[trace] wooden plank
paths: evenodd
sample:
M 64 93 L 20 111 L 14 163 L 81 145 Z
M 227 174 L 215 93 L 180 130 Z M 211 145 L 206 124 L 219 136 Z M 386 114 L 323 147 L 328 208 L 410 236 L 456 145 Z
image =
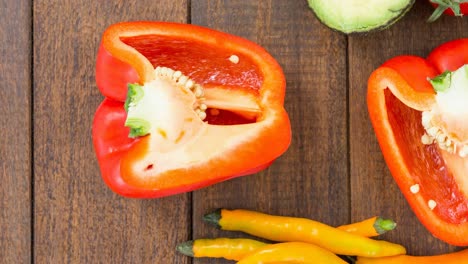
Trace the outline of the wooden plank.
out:
M 34 262 L 39 263 L 163 263 L 189 263 L 187 259 L 175 253 L 175 244 L 190 237 L 190 194 L 185 194 L 158 200 L 140 200 L 123 198 L 111 192 L 101 179 L 92 144 L 91 126 L 95 110 L 103 98 L 96 87 L 94 76 L 96 53 L 102 32 L 112 23 L 133 20 L 168 20 L 185 23 L 187 16 L 187 2 L 166 0 L 156 1 L 67 1 L 39 1 L 34 1 L 34 155 L 34 215 Z
M 31 31 L 31 1 L 25 0 L 7 0 L 0 3 L 0 44 L 0 78 L 2 85 L 0 92 L 0 129 L 2 133 L 0 140 L 0 175 L 2 184 L 0 186 L 0 231 L 0 263 L 28 263 L 31 259 L 31 143 L 31 54 L 32 50 Z
M 350 128 L 351 172 L 351 182 L 352 220 L 358 220 L 376 214 L 393 218 L 399 223 L 396 231 L 388 233 L 384 238 L 395 242 L 404 244 L 410 254 L 434 254 L 452 251 L 454 248 L 433 237 L 418 221 L 410 209 L 406 201 L 393 180 L 384 161 L 368 117 L 366 98 L 367 80 L 371 72 L 389 58 L 404 54 L 413 54 L 425 57 L 433 48 L 446 41 L 461 37 L 467 37 L 468 20 L 445 17 L 434 23 L 429 24 L 424 21 L 430 16 L 432 9 L 428 3 L 422 1 L 416 3 L 412 10 L 399 22 L 388 30 L 365 35 L 358 35 L 349 37 Z
M 202 215 L 216 208 L 243 208 L 261 211 L 273 214 L 307 217 L 316 219 L 335 226 L 349 221 L 349 190 L 346 109 L 346 38 L 325 28 L 316 20 L 304 1 L 246 1 L 238 0 L 228 1 L 207 0 L 192 2 L 192 23 L 209 27 L 247 38 L 265 47 L 278 61 L 282 66 L 287 80 L 287 93 L 285 105 L 291 119 L 293 132 L 293 140 L 289 150 L 268 169 L 258 174 L 232 180 L 194 192 L 193 199 L 193 238 L 227 236 L 232 237 L 245 236 L 239 233 L 218 231 L 202 222 Z M 195 263 L 230 263 L 222 260 L 195 260 Z

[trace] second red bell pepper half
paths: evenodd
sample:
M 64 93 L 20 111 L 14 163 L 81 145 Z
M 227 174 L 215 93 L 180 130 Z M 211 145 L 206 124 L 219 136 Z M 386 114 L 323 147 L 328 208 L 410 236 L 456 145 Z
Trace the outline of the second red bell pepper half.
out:
M 368 93 L 367 98 L 369 114 L 386 162 L 395 180 L 417 217 L 433 235 L 451 244 L 468 246 L 468 89 L 468 39 L 460 39 L 445 43 L 432 51 L 426 59 L 415 56 L 400 56 L 389 60 L 373 72 L 368 81 Z
M 285 78 L 279 65 L 263 48 L 245 39 L 199 26 L 164 22 L 128 22 L 112 25 L 104 32 L 98 53 L 96 65 L 96 78 L 98 87 L 102 93 L 106 97 L 96 112 L 93 125 L 93 141 L 103 179 L 112 190 L 126 197 L 155 198 L 189 191 L 236 177 L 255 173 L 268 167 L 272 162 L 286 151 L 291 141 L 291 130 L 288 116 L 283 106 L 285 93 Z

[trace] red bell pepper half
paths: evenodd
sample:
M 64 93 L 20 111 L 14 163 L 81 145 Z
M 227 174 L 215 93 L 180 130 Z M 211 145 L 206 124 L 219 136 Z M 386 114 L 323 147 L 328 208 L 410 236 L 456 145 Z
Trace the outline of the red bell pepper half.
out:
M 232 178 L 255 173 L 268 167 L 272 162 L 286 151 L 291 141 L 291 130 L 288 116 L 283 106 L 285 93 L 285 78 L 279 65 L 263 48 L 247 40 L 221 32 L 193 25 L 159 22 L 129 22 L 112 25 L 104 32 L 97 56 L 96 77 L 98 87 L 106 98 L 98 108 L 93 123 L 93 141 L 102 176 L 107 185 L 115 192 L 126 197 L 155 198 L 193 190 Z
M 468 94 L 468 39 L 460 39 L 445 43 L 432 51 L 426 59 L 415 56 L 400 56 L 389 60 L 373 72 L 369 79 L 367 100 L 370 118 L 386 162 L 392 175 L 417 217 L 433 235 L 453 245 L 468 245 Z

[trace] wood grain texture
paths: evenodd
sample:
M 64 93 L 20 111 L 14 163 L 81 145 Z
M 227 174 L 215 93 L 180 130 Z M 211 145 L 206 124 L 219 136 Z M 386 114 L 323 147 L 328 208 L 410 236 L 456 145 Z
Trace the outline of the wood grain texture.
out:
M 28 263 L 31 259 L 31 206 L 30 202 L 31 178 L 31 56 L 32 49 L 31 32 L 31 2 L 26 0 L 7 0 L 0 2 L 0 76 L 1 83 L 0 94 L 0 129 L 2 133 L 0 140 L 0 231 L 0 263 Z
M 433 237 L 419 222 L 410 209 L 407 203 L 394 181 L 385 163 L 368 117 L 366 101 L 367 80 L 372 71 L 385 61 L 395 56 L 406 54 L 425 56 L 434 48 L 447 41 L 457 38 L 468 37 L 468 20 L 449 17 L 443 17 L 435 23 L 429 24 L 425 22 L 432 12 L 432 8 L 424 1 L 416 3 L 412 10 L 399 22 L 387 30 L 366 35 L 357 35 L 349 38 L 350 125 L 351 179 L 352 220 L 358 220 L 376 214 L 393 218 L 399 223 L 396 231 L 386 234 L 383 238 L 406 245 L 409 253 L 418 255 L 425 254 L 436 254 L 455 250 L 455 248 L 448 245 Z
M 285 105 L 290 116 L 293 132 L 292 143 L 288 151 L 268 169 L 258 174 L 236 179 L 194 192 L 193 197 L 193 238 L 222 236 L 235 237 L 246 236 L 235 232 L 222 232 L 201 222 L 202 215 L 216 208 L 243 208 L 261 211 L 268 213 L 312 218 L 333 225 L 345 223 L 349 221 L 349 190 L 346 109 L 347 105 L 346 92 L 346 38 L 325 28 L 314 18 L 305 1 L 284 1 L 280 0 L 256 1 L 229 0 L 192 1 L 192 23 L 209 27 L 247 38 L 266 48 L 278 61 L 283 68 L 287 81 L 287 92 Z M 193 263 L 231 263 L 223 260 L 196 259 Z
M 433 48 L 448 40 L 468 36 L 468 18 L 443 17 L 432 25 L 424 22 L 433 10 L 426 1 L 418 1 L 412 10 L 398 23 L 385 31 L 347 37 L 324 27 L 308 9 L 306 1 L 274 0 L 200 0 L 58 1 L 2 0 L 0 4 L 0 62 L 0 125 L 3 135 L 0 139 L 0 207 L 0 263 L 233 263 L 228 261 L 211 259 L 190 259 L 174 252 L 176 244 L 192 238 L 215 237 L 250 237 L 241 233 L 220 231 L 202 222 L 202 215 L 218 208 L 245 208 L 273 214 L 308 217 L 334 226 L 376 215 L 394 218 L 399 224 L 397 230 L 386 234 L 382 238 L 405 245 L 411 255 L 430 255 L 458 250 L 431 236 L 413 214 L 387 169 L 368 117 L 366 101 L 367 79 L 372 71 L 389 58 L 403 54 L 427 55 Z M 193 23 L 247 38 L 265 47 L 282 66 L 287 80 L 286 108 L 290 116 L 293 132 L 293 140 L 289 150 L 268 169 L 257 174 L 228 181 L 191 193 L 153 200 L 140 200 L 123 198 L 113 193 L 102 181 L 92 145 L 91 127 L 95 110 L 103 98 L 96 87 L 94 75 L 96 53 L 102 32 L 112 23 L 131 20 L 157 20 Z
M 157 200 L 139 200 L 120 197 L 107 188 L 101 179 L 92 144 L 91 127 L 95 110 L 103 98 L 96 87 L 94 76 L 96 53 L 102 33 L 111 23 L 133 20 L 160 20 L 185 22 L 187 18 L 187 2 L 166 0 L 158 1 L 47 1 L 39 0 L 34 2 L 34 195 L 34 263 L 189 263 L 187 259 L 175 253 L 175 245 L 189 237 L 190 227 L 190 194 L 184 194 Z

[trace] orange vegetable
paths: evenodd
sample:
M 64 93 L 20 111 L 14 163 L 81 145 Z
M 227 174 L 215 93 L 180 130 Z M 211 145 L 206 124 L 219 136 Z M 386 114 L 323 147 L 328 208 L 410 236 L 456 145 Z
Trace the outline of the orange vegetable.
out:
M 394 179 L 411 208 L 422 224 L 436 237 L 450 244 L 461 246 L 468 246 L 468 183 L 466 175 L 468 174 L 468 139 L 467 104 L 468 96 L 466 92 L 468 77 L 468 38 L 464 38 L 445 43 L 433 50 L 426 59 L 421 57 L 407 55 L 395 57 L 387 61 L 373 72 L 369 78 L 367 100 L 370 119 L 387 165 Z
M 115 192 L 126 197 L 141 198 L 156 198 L 194 190 L 237 177 L 253 174 L 268 167 L 273 161 L 284 153 L 290 144 L 291 130 L 288 116 L 284 108 L 285 80 L 281 67 L 267 51 L 251 41 L 225 33 L 194 25 L 162 22 L 140 22 L 121 22 L 110 26 L 103 34 L 96 62 L 96 82 L 105 99 L 96 112 L 93 124 L 93 141 L 102 176 L 106 184 Z

